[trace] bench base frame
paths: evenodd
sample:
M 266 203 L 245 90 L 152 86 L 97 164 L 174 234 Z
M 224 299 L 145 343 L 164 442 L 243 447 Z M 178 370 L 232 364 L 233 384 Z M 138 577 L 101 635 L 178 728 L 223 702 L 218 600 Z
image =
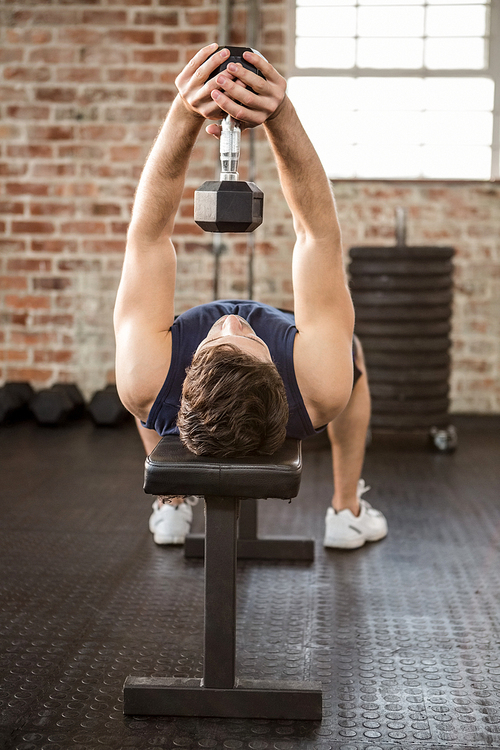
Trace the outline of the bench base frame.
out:
M 276 719 L 322 720 L 322 703 L 321 684 L 316 682 L 238 680 L 234 688 L 204 688 L 202 679 L 190 678 L 128 677 L 124 686 L 124 713 L 131 715 L 149 715 L 246 718 Z

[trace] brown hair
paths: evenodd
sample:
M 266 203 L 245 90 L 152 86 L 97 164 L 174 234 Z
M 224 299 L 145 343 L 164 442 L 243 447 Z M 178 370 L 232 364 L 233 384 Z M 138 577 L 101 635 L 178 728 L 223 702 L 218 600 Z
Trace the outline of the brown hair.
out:
M 274 364 L 265 362 L 228 343 L 206 348 L 194 356 L 183 385 L 180 409 L 177 422 L 181 440 L 186 447 L 197 455 L 208 455 L 216 457 L 241 456 L 251 454 L 272 454 L 281 446 L 285 438 L 288 418 L 288 405 L 283 381 Z

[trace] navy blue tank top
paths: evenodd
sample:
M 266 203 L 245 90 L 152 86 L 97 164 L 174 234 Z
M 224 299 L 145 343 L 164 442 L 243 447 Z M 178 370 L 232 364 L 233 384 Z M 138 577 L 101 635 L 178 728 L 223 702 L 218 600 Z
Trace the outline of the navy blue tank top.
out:
M 152 407 L 144 426 L 154 430 L 162 436 L 174 434 L 179 434 L 176 423 L 185 373 L 191 362 L 195 350 L 208 333 L 215 322 L 225 315 L 232 314 L 238 315 L 246 320 L 254 330 L 257 336 L 263 339 L 269 348 L 272 358 L 283 380 L 286 391 L 289 409 L 289 418 L 287 426 L 287 436 L 299 439 L 303 439 L 317 432 L 312 425 L 297 384 L 293 362 L 293 347 L 297 330 L 295 326 L 293 313 L 280 311 L 268 305 L 253 301 L 221 300 L 195 307 L 177 317 L 171 328 L 172 340 L 172 353 L 170 367 L 165 381 Z

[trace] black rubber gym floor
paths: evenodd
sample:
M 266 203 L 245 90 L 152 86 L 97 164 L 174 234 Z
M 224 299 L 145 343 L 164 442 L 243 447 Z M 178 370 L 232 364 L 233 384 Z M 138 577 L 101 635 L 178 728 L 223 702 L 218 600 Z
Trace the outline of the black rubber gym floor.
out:
M 316 445 L 305 451 L 301 494 L 292 504 L 277 499 L 260 503 L 261 534 L 313 535 L 317 539 L 315 564 L 239 562 L 238 675 L 254 679 L 312 679 L 321 681 L 324 691 L 323 722 L 123 717 L 122 688 L 126 675 L 201 676 L 204 573 L 201 562 L 185 562 L 181 548 L 156 548 L 147 528 L 151 499 L 142 492 L 143 453 L 132 424 L 119 429 L 98 429 L 85 419 L 58 429 L 41 428 L 30 422 L 0 428 L 1 496 L 0 746 L 5 750 L 119 750 L 129 748 L 257 750 L 429 750 L 500 747 L 500 443 L 497 418 L 457 422 L 460 446 L 454 455 L 435 454 L 418 445 L 374 443 L 367 454 L 364 476 L 373 489 L 366 498 L 387 514 L 391 530 L 387 539 L 352 552 L 325 551 L 321 545 L 324 516 L 332 491 L 328 451 Z M 202 529 L 203 511 L 197 506 L 193 531 Z

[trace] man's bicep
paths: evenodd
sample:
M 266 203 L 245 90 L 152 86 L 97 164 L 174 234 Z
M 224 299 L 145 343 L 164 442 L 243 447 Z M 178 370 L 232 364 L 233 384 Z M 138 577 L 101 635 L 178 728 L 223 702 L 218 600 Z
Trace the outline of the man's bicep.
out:
M 170 329 L 174 319 L 174 301 L 176 258 L 173 246 L 169 238 L 164 238 L 160 244 L 142 246 L 131 242 L 127 247 L 121 279 L 117 295 L 114 314 L 114 322 L 116 341 L 116 376 L 120 397 L 132 413 L 142 418 L 147 404 L 152 400 L 160 388 L 169 366 L 170 356 Z
M 128 323 L 121 326 L 116 335 L 116 382 L 120 398 L 128 410 L 137 417 L 145 421 L 151 407 L 164 382 L 169 370 L 171 355 L 171 332 L 153 333 L 144 330 L 131 319 Z
M 336 325 L 334 320 L 327 326 L 322 325 L 305 330 L 297 335 L 294 351 L 294 365 L 299 387 L 315 427 L 325 424 L 335 418 L 345 407 L 350 397 L 353 381 L 352 334 L 343 326 Z
M 176 270 L 176 255 L 172 242 L 168 237 L 153 245 L 140 245 L 136 243 L 128 243 L 115 305 L 114 317 L 115 329 L 119 328 L 123 321 L 128 322 L 131 317 L 140 325 L 152 332 L 168 330 L 172 324 L 174 317 L 174 301 Z
M 293 261 L 293 281 L 296 323 L 299 330 L 322 328 L 321 321 L 332 321 L 334 326 L 346 328 L 352 333 L 354 325 L 354 314 L 351 296 L 348 289 L 342 254 L 339 244 L 341 239 L 335 237 L 321 241 L 299 237 L 294 248 Z

